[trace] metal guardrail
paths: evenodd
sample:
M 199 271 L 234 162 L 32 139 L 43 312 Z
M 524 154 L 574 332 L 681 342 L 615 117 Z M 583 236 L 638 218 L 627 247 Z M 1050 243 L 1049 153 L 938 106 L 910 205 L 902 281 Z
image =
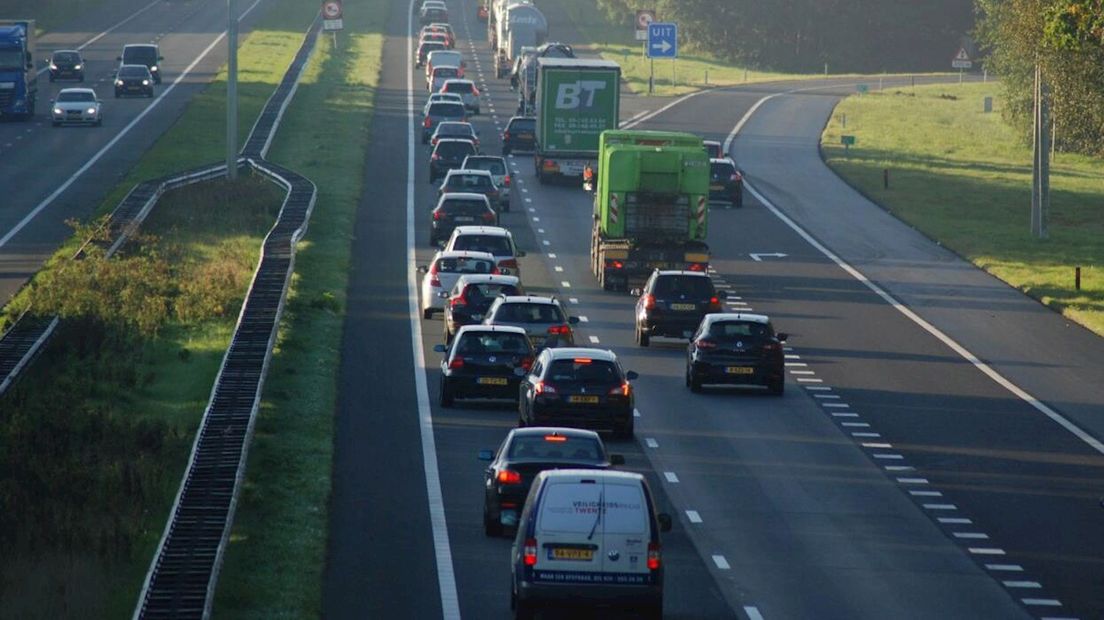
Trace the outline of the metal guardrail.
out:
M 297 173 L 263 159 L 315 44 L 320 25 L 316 19 L 279 86 L 266 104 L 242 150 L 243 160 L 255 171 L 288 190 L 277 221 L 266 236 L 260 259 L 194 442 L 188 465 L 156 554 L 151 563 L 133 618 L 209 618 L 216 585 L 238 498 L 262 390 L 294 266 L 294 247 L 305 233 L 318 193 L 313 183 Z

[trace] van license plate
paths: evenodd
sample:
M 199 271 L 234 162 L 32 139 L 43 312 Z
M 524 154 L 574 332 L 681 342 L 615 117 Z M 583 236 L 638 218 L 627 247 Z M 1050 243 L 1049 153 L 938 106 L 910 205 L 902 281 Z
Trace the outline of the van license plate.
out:
M 568 403 L 589 404 L 595 404 L 599 402 L 598 396 L 586 395 L 571 395 L 568 399 Z
M 549 559 L 555 560 L 576 561 L 593 561 L 593 549 L 567 548 L 558 547 L 550 549 Z
M 503 377 L 480 377 L 476 380 L 478 384 L 487 385 L 507 385 L 507 379 Z
M 730 367 L 726 367 L 726 374 L 739 374 L 741 375 L 754 374 L 754 368 L 750 367 L 728 366 Z
M 670 310 L 681 311 L 692 311 L 697 309 L 696 304 L 674 303 L 670 305 Z

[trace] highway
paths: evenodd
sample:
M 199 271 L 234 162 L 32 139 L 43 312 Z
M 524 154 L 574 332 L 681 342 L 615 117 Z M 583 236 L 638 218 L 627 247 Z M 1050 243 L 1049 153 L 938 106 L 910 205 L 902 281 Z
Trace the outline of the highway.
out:
M 714 209 L 710 237 L 715 281 L 730 292 L 729 307 L 769 314 L 779 330 L 790 333 L 787 394 L 781 399 L 719 390 L 693 395 L 682 385 L 684 343 L 672 340 L 639 350 L 633 343 L 630 296 L 600 291 L 588 269 L 591 198 L 576 187 L 538 185 L 529 157 L 514 156 L 514 210 L 501 218 L 529 254 L 521 263 L 528 290 L 555 293 L 582 322 L 576 340 L 611 348 L 641 377 L 636 383 L 640 416 L 634 442 L 611 442 L 611 449 L 627 455 L 627 468 L 647 474 L 677 524 L 665 541 L 668 618 L 1098 618 L 1104 611 L 1100 579 L 1104 571 L 1104 460 L 1096 440 L 1102 433 L 1104 343 L 944 251 L 863 199 L 825 169 L 816 152 L 817 138 L 836 101 L 856 89 L 853 79 L 768 84 L 703 93 L 643 119 L 640 128 L 677 129 L 724 141 L 740 122 L 731 150 L 753 187 L 742 210 Z M 412 120 L 425 96 L 420 68 L 411 73 L 409 12 L 396 0 L 388 35 L 366 175 L 370 182 L 357 223 L 340 386 L 329 558 L 324 596 L 326 617 L 508 617 L 509 541 L 484 538 L 481 526 L 481 448 L 495 448 L 516 417 L 510 406 L 440 409 L 435 405 L 440 317 L 424 321 L 416 311 L 414 267 L 429 262 L 428 217 L 435 190 L 426 177 L 428 150 L 414 139 Z M 484 115 L 475 120 L 486 152 L 498 153 L 496 134 L 516 106 L 504 80 L 496 80 L 472 3 L 450 2 L 452 20 L 484 93 Z M 643 109 L 639 99 L 624 108 L 632 117 Z
M 153 143 L 179 117 L 193 96 L 202 90 L 225 61 L 226 3 L 215 0 L 186 0 L 180 1 L 114 0 L 98 11 L 75 17 L 73 22 L 39 38 L 36 65 L 42 66 L 52 50 L 80 48 L 86 62 L 86 80 L 49 82 L 45 73 L 39 76 L 37 114 L 33 122 L 0 121 L 0 185 L 5 195 L 0 211 L 0 302 L 6 302 L 72 232 L 65 222 L 69 218 L 87 219 Z M 155 98 L 113 98 L 113 73 L 123 46 L 129 43 L 158 43 L 163 57 L 163 83 L 155 88 Z M 73 86 L 92 87 L 103 102 L 104 120 L 103 127 L 50 127 L 49 102 L 60 89 Z M 242 0 L 237 3 L 244 33 L 266 4 L 261 0 Z

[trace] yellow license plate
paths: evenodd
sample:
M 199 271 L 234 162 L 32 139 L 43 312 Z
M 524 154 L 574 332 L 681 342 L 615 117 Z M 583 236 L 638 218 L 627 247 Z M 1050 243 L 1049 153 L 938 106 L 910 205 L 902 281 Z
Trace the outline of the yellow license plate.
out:
M 489 385 L 507 385 L 507 379 L 503 377 L 480 377 L 476 380 L 478 384 Z
M 750 374 L 754 374 L 754 368 L 748 367 L 731 366 L 726 368 L 726 374 L 739 374 L 743 375 Z
M 553 548 L 551 551 L 552 559 L 557 560 L 580 561 L 591 561 L 593 558 L 593 549 L 565 548 Z
M 682 311 L 691 311 L 696 310 L 697 306 L 695 304 L 674 303 L 670 305 L 671 310 Z
M 594 404 L 599 402 L 599 396 L 583 395 L 573 395 L 568 398 L 568 403 L 575 403 Z

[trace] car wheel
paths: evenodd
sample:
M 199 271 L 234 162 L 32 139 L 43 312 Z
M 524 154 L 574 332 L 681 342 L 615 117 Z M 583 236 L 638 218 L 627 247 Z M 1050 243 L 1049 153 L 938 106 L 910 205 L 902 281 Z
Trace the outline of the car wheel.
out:
M 768 388 L 769 392 L 773 395 L 780 396 L 784 394 L 785 385 L 784 378 L 779 378 L 779 379 L 772 381 L 768 383 Z
M 646 620 L 661 620 L 663 617 L 663 608 L 662 599 L 658 602 L 642 609 L 640 611 L 640 616 Z
M 446 408 L 452 407 L 454 403 L 454 396 L 453 391 L 446 378 L 442 377 L 439 390 L 439 403 L 441 407 Z
M 502 149 L 502 152 L 503 156 L 508 156 L 511 152 L 511 151 L 510 147 L 504 145 Z
M 424 319 L 431 319 L 433 315 L 433 309 L 431 308 L 424 308 L 422 312 L 422 315 Z
M 535 616 L 535 607 L 531 602 L 518 599 L 515 604 L 514 615 L 515 620 L 532 620 Z
M 695 372 L 691 369 L 688 376 L 689 381 L 689 385 L 691 392 L 698 393 L 702 391 L 702 382 L 700 376 L 699 378 Z
M 491 520 L 485 510 L 484 512 L 483 519 L 484 532 L 487 537 L 500 537 L 503 531 L 501 523 Z
M 615 429 L 613 434 L 615 439 L 626 440 L 632 440 L 634 433 L 634 422 L 630 417 L 630 421 L 620 427 Z
M 637 328 L 637 344 L 642 347 L 648 347 L 650 344 L 650 335 L 644 332 L 643 328 L 638 325 Z

